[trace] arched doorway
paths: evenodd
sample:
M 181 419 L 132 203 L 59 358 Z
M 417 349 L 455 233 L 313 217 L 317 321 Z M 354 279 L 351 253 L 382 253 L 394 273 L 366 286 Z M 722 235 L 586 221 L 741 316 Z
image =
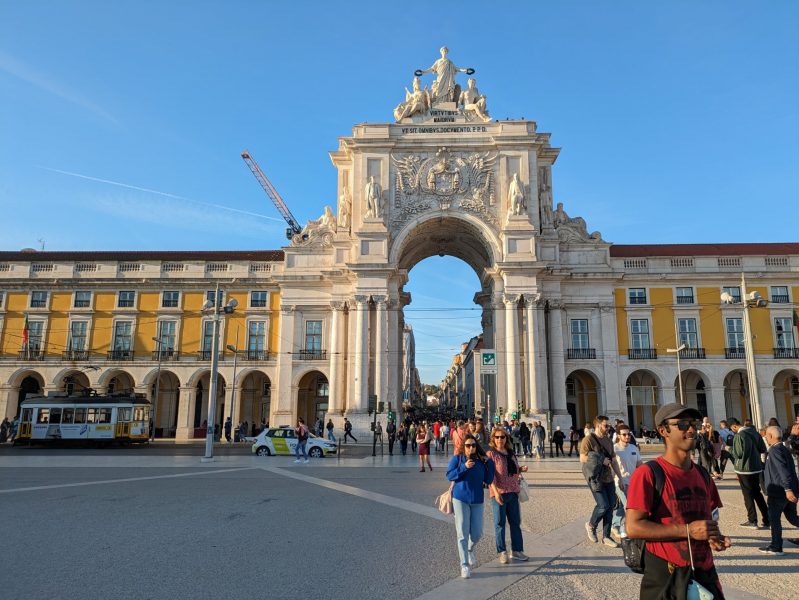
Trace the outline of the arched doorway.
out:
M 583 370 L 575 370 L 566 379 L 566 389 L 567 409 L 572 421 L 572 425 L 579 431 L 583 428 L 585 423 L 590 422 L 600 413 L 598 395 L 599 384 L 596 378 L 591 372 Z
M 724 379 L 724 392 L 726 415 L 727 418 L 735 417 L 742 422 L 751 418 L 752 413 L 748 377 L 746 371 L 742 369 L 737 369 L 727 374 Z
M 783 428 L 793 421 L 799 414 L 799 371 L 793 370 L 783 370 L 776 375 L 774 381 L 774 389 L 776 413 L 776 417 Z M 764 416 L 768 418 L 769 414 Z
M 80 394 L 91 389 L 90 382 L 85 372 L 78 370 L 73 370 L 65 372 L 63 375 L 56 383 L 58 391 L 64 392 L 69 395 Z
M 17 398 L 17 407 L 7 407 L 7 414 L 10 418 L 19 416 L 19 407 L 21 403 L 27 396 L 31 395 L 42 394 L 44 385 L 44 379 L 38 372 L 27 372 L 22 374 L 22 378 L 19 384 L 19 390 Z
M 149 386 L 149 395 L 154 408 L 154 419 L 155 437 L 166 438 L 172 438 L 176 437 L 180 383 L 176 375 L 170 371 L 160 370 L 160 381 L 155 381 L 158 377 L 157 372 L 153 376 Z M 158 389 L 158 398 L 154 401 Z
M 260 371 L 252 371 L 247 373 L 241 383 L 237 405 L 234 416 L 235 420 L 234 426 L 241 422 L 246 421 L 260 424 L 264 420 L 268 425 L 270 421 L 272 384 L 268 376 Z
M 124 371 L 114 371 L 105 375 L 106 387 L 105 391 L 110 394 L 117 393 L 133 393 L 135 390 L 135 383 L 133 377 L 128 373 Z
M 660 400 L 659 395 L 660 382 L 654 374 L 645 370 L 637 370 L 629 375 L 626 381 L 626 392 L 628 411 L 628 424 L 639 432 L 642 428 L 653 429 L 655 425 L 654 418 Z
M 194 425 L 195 429 L 201 428 L 207 425 L 208 418 L 210 383 L 211 371 L 205 371 L 198 377 L 196 386 L 194 408 Z M 221 427 L 224 421 L 223 415 L 226 415 L 225 406 L 225 389 L 226 383 L 224 377 L 218 373 L 217 386 L 217 396 L 215 404 L 215 413 L 216 417 L 215 422 L 218 432 L 222 431 Z
M 310 371 L 301 378 L 298 386 L 297 409 L 297 413 L 298 417 L 302 417 L 307 425 L 311 428 L 318 417 L 324 419 L 328 408 L 329 390 L 328 379 L 324 374 L 318 371 Z
M 704 416 L 709 416 L 708 409 L 708 400 L 705 379 L 701 373 L 692 369 L 682 371 L 682 385 L 685 395 L 684 405 L 696 409 Z M 675 397 L 677 402 L 682 402 L 681 395 L 679 377 L 674 382 Z

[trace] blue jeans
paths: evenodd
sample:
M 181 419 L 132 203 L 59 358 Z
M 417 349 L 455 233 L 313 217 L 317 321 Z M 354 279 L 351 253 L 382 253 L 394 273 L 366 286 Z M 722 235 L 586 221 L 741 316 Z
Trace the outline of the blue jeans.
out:
M 603 521 L 603 534 L 606 539 L 610 539 L 613 512 L 616 502 L 616 487 L 614 482 L 601 483 L 601 488 L 599 492 L 592 491 L 596 504 L 589 522 L 592 528 L 596 530 L 599 524 L 600 520 Z
M 506 519 L 510 529 L 511 543 L 512 552 L 523 552 L 523 538 L 520 526 L 521 520 L 520 505 L 517 493 L 502 493 L 503 504 L 501 506 L 493 497 L 491 500 L 494 522 L 496 547 L 498 553 L 506 551 L 505 536 L 505 525 Z
M 468 552 L 471 551 L 482 536 L 483 530 L 483 513 L 484 507 L 483 503 L 469 504 L 461 501 L 453 497 L 453 508 L 454 512 L 459 556 L 462 566 L 468 566 Z
M 328 440 L 329 440 L 335 443 L 336 441 L 336 439 L 333 433 L 333 430 L 331 429 L 329 430 L 328 431 L 328 436 L 327 434 Z
M 612 523 L 612 527 L 618 529 L 620 533 L 624 533 L 624 522 L 627 500 L 626 493 L 617 486 L 616 489 L 616 495 L 618 499 Z
M 306 461 L 308 458 L 306 451 L 306 447 L 307 441 L 301 441 L 303 442 L 298 442 L 295 448 L 295 455 L 297 460 L 301 459 L 300 458 L 300 451 Z

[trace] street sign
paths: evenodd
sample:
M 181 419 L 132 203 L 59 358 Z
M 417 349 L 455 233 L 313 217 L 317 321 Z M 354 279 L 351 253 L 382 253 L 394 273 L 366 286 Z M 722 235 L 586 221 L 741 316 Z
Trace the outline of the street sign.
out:
M 497 374 L 496 352 L 492 350 L 488 351 L 484 350 L 481 353 L 481 374 Z

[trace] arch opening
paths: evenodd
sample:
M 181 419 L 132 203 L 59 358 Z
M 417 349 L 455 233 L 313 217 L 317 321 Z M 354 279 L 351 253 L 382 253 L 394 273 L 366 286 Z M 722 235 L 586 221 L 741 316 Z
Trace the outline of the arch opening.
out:
M 650 371 L 638 370 L 630 374 L 626 381 L 626 391 L 628 424 L 635 430 L 640 432 L 644 429 L 650 430 L 655 428 L 654 417 L 660 402 L 660 385 L 657 376 Z
M 297 416 L 303 418 L 307 426 L 314 432 L 314 423 L 319 419 L 324 420 L 328 410 L 329 390 L 329 385 L 327 377 L 319 371 L 314 370 L 303 375 L 299 382 L 297 393 Z

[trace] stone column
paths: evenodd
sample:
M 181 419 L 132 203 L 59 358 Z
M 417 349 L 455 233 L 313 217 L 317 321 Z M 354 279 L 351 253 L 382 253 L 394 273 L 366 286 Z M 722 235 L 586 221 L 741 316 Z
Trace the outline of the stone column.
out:
M 386 338 L 387 328 L 387 305 L 385 296 L 373 296 L 376 308 L 375 354 L 375 393 L 380 401 L 387 402 L 388 391 L 387 384 L 387 342 Z
M 234 395 L 235 382 L 231 382 L 231 384 L 225 386 L 224 397 L 224 414 L 221 415 L 221 421 L 223 426 L 221 439 L 224 440 L 224 424 L 228 416 L 231 416 L 231 422 L 233 423 L 233 427 L 235 428 L 240 410 L 241 397 L 240 390 L 235 390 L 235 400 Z M 232 414 L 231 411 L 231 405 L 232 407 Z
M 196 392 L 196 388 L 192 387 L 180 387 L 178 394 L 178 415 L 176 429 L 176 440 L 188 440 L 193 438 L 194 406 Z
M 762 421 L 761 424 L 761 428 L 767 425 L 769 418 L 778 416 L 775 395 L 773 385 L 763 382 L 759 375 L 758 379 L 760 411 Z
M 491 306 L 493 329 L 493 339 L 497 362 L 497 373 L 494 377 L 495 388 L 492 393 L 492 397 L 487 408 L 489 419 L 493 420 L 499 406 L 507 408 L 507 377 L 508 359 L 506 349 L 506 328 L 505 324 L 506 316 L 505 307 L 501 293 L 492 297 Z
M 550 329 L 549 333 L 551 354 L 550 355 L 552 379 L 551 385 L 552 395 L 550 402 L 550 409 L 556 414 L 562 415 L 567 414 L 565 379 L 566 379 L 565 366 L 565 354 L 562 321 L 563 303 L 559 300 L 550 300 Z
M 388 350 L 387 357 L 387 367 L 388 373 L 387 377 L 388 401 L 392 403 L 395 413 L 400 417 L 402 402 L 402 386 L 400 378 L 402 359 L 402 334 L 400 330 L 398 309 L 399 301 L 391 297 L 387 303 L 387 320 L 388 324 L 387 337 Z
M 715 382 L 711 380 L 709 390 L 706 387 L 706 393 L 709 392 L 710 401 L 708 409 L 709 414 L 708 416 L 715 427 L 718 427 L 718 422 L 723 419 L 727 419 L 725 397 L 724 390 L 724 386 L 722 381 Z
M 518 336 L 519 332 L 518 323 L 518 309 L 519 295 L 503 295 L 505 314 L 505 344 L 507 384 L 507 401 L 506 405 L 507 413 L 518 411 L 519 401 L 519 372 L 520 368 Z
M 542 391 L 539 388 L 539 379 L 537 376 L 537 371 L 539 364 L 538 311 L 538 304 L 542 295 L 538 294 L 525 295 L 526 331 L 527 382 L 527 391 L 529 399 L 528 406 L 529 412 L 535 414 L 541 412 L 540 401 Z
M 4 385 L 0 387 L 0 419 L 7 417 L 11 422 L 16 415 L 17 411 L 17 405 L 19 394 L 19 387 Z
M 296 346 L 295 339 L 295 307 L 291 305 L 281 305 L 280 311 L 279 334 L 280 344 L 277 362 L 276 380 L 273 386 L 272 411 L 275 422 L 269 424 L 273 426 L 292 425 L 296 422 L 296 410 L 297 398 L 292 389 L 293 355 Z
M 366 412 L 368 405 L 368 369 L 369 365 L 368 354 L 368 296 L 355 295 L 356 307 L 356 331 L 354 365 L 355 374 L 354 381 L 354 405 L 352 409 L 356 412 Z
M 330 364 L 329 394 L 328 405 L 328 413 L 335 414 L 340 410 L 341 406 L 340 400 L 341 392 L 340 386 L 341 382 L 342 358 L 341 347 L 341 324 L 343 320 L 343 316 L 344 302 L 331 302 L 331 308 L 332 316 L 331 320 L 330 349 L 331 353 Z
M 600 328 L 599 337 L 601 345 L 599 349 L 603 363 L 604 381 L 603 397 L 604 403 L 599 403 L 598 408 L 601 413 L 612 417 L 616 415 L 626 421 L 628 417 L 627 410 L 626 391 L 622 386 L 619 375 L 619 357 L 616 318 L 616 307 L 612 303 L 599 305 L 600 317 Z M 629 424 L 634 427 L 638 424 Z

